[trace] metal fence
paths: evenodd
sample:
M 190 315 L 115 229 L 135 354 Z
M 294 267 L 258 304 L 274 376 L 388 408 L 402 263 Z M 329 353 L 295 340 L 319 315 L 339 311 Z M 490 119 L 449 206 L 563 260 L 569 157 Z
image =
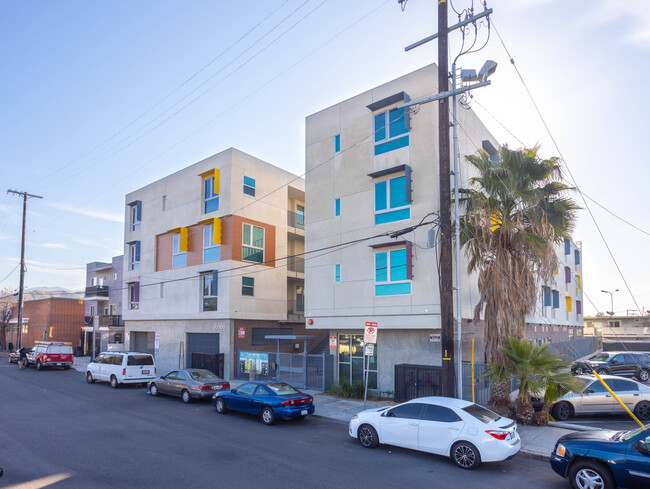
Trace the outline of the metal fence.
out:
M 548 347 L 550 351 L 554 351 L 559 355 L 565 356 L 573 360 L 576 360 L 586 356 L 598 350 L 601 346 L 600 338 L 594 337 L 592 338 L 580 338 L 567 341 L 550 343 Z
M 437 396 L 441 395 L 442 372 L 442 366 L 403 364 L 395 365 L 395 401 L 402 402 L 419 397 L 432 396 Z
M 215 354 L 211 353 L 192 352 L 191 357 L 191 368 L 196 368 L 209 370 L 221 378 L 224 378 L 224 354 L 222 353 Z
M 237 376 L 238 380 L 248 380 L 251 367 L 255 366 L 257 380 L 276 380 L 286 382 L 296 387 L 324 391 L 333 383 L 333 364 L 334 356 L 329 354 L 308 354 L 264 352 L 237 351 Z

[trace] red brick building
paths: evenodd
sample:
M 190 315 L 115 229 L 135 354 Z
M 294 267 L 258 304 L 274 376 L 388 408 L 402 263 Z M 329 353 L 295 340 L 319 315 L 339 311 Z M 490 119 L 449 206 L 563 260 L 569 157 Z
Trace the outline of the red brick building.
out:
M 36 341 L 62 341 L 71 342 L 74 347 L 81 345 L 81 334 L 84 323 L 84 300 L 56 297 L 23 301 L 23 325 L 22 344 L 26 346 L 33 346 Z M 17 307 L 13 307 L 13 318 L 7 332 L 7 344 L 11 339 L 16 346 L 16 329 L 18 312 Z M 13 337 L 10 336 L 10 328 L 13 332 Z

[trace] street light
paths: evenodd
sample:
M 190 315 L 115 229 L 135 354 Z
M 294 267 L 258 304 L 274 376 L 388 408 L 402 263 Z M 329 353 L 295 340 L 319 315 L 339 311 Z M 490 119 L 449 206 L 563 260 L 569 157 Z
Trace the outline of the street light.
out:
M 610 294 L 611 304 L 611 311 L 607 311 L 607 313 L 611 316 L 613 316 L 614 315 L 613 298 L 614 293 L 618 292 L 620 290 L 618 289 L 615 290 L 610 292 L 610 291 L 605 290 L 601 290 L 602 293 L 606 293 Z

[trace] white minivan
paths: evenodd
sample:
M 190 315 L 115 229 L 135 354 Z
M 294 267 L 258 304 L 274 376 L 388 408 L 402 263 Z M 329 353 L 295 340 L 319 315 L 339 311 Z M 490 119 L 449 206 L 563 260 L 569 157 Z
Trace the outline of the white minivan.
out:
M 148 353 L 134 352 L 102 352 L 88 365 L 86 375 L 86 382 L 91 383 L 97 381 L 109 381 L 112 388 L 118 388 L 120 384 L 139 383 L 146 383 L 156 377 L 156 370 L 154 356 Z

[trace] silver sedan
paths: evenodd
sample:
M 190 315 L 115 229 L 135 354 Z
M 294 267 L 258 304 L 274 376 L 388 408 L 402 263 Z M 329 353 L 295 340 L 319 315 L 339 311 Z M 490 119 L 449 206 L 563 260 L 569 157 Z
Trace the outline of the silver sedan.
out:
M 584 387 L 580 393 L 568 393 L 555 402 L 551 411 L 552 416 L 557 420 L 562 421 L 573 415 L 604 413 L 625 413 L 624 409 L 595 376 L 587 375 L 576 376 L 584 383 Z M 609 375 L 601 375 L 601 377 L 626 406 L 631 411 L 641 420 L 650 420 L 650 387 L 630 379 Z
M 188 403 L 195 399 L 200 399 L 211 398 L 215 392 L 226 391 L 230 389 L 230 383 L 222 379 L 209 370 L 201 369 L 186 369 L 172 371 L 165 375 L 150 381 L 148 385 L 149 391 L 152 396 L 157 396 L 160 394 L 166 394 L 181 397 L 184 402 Z

